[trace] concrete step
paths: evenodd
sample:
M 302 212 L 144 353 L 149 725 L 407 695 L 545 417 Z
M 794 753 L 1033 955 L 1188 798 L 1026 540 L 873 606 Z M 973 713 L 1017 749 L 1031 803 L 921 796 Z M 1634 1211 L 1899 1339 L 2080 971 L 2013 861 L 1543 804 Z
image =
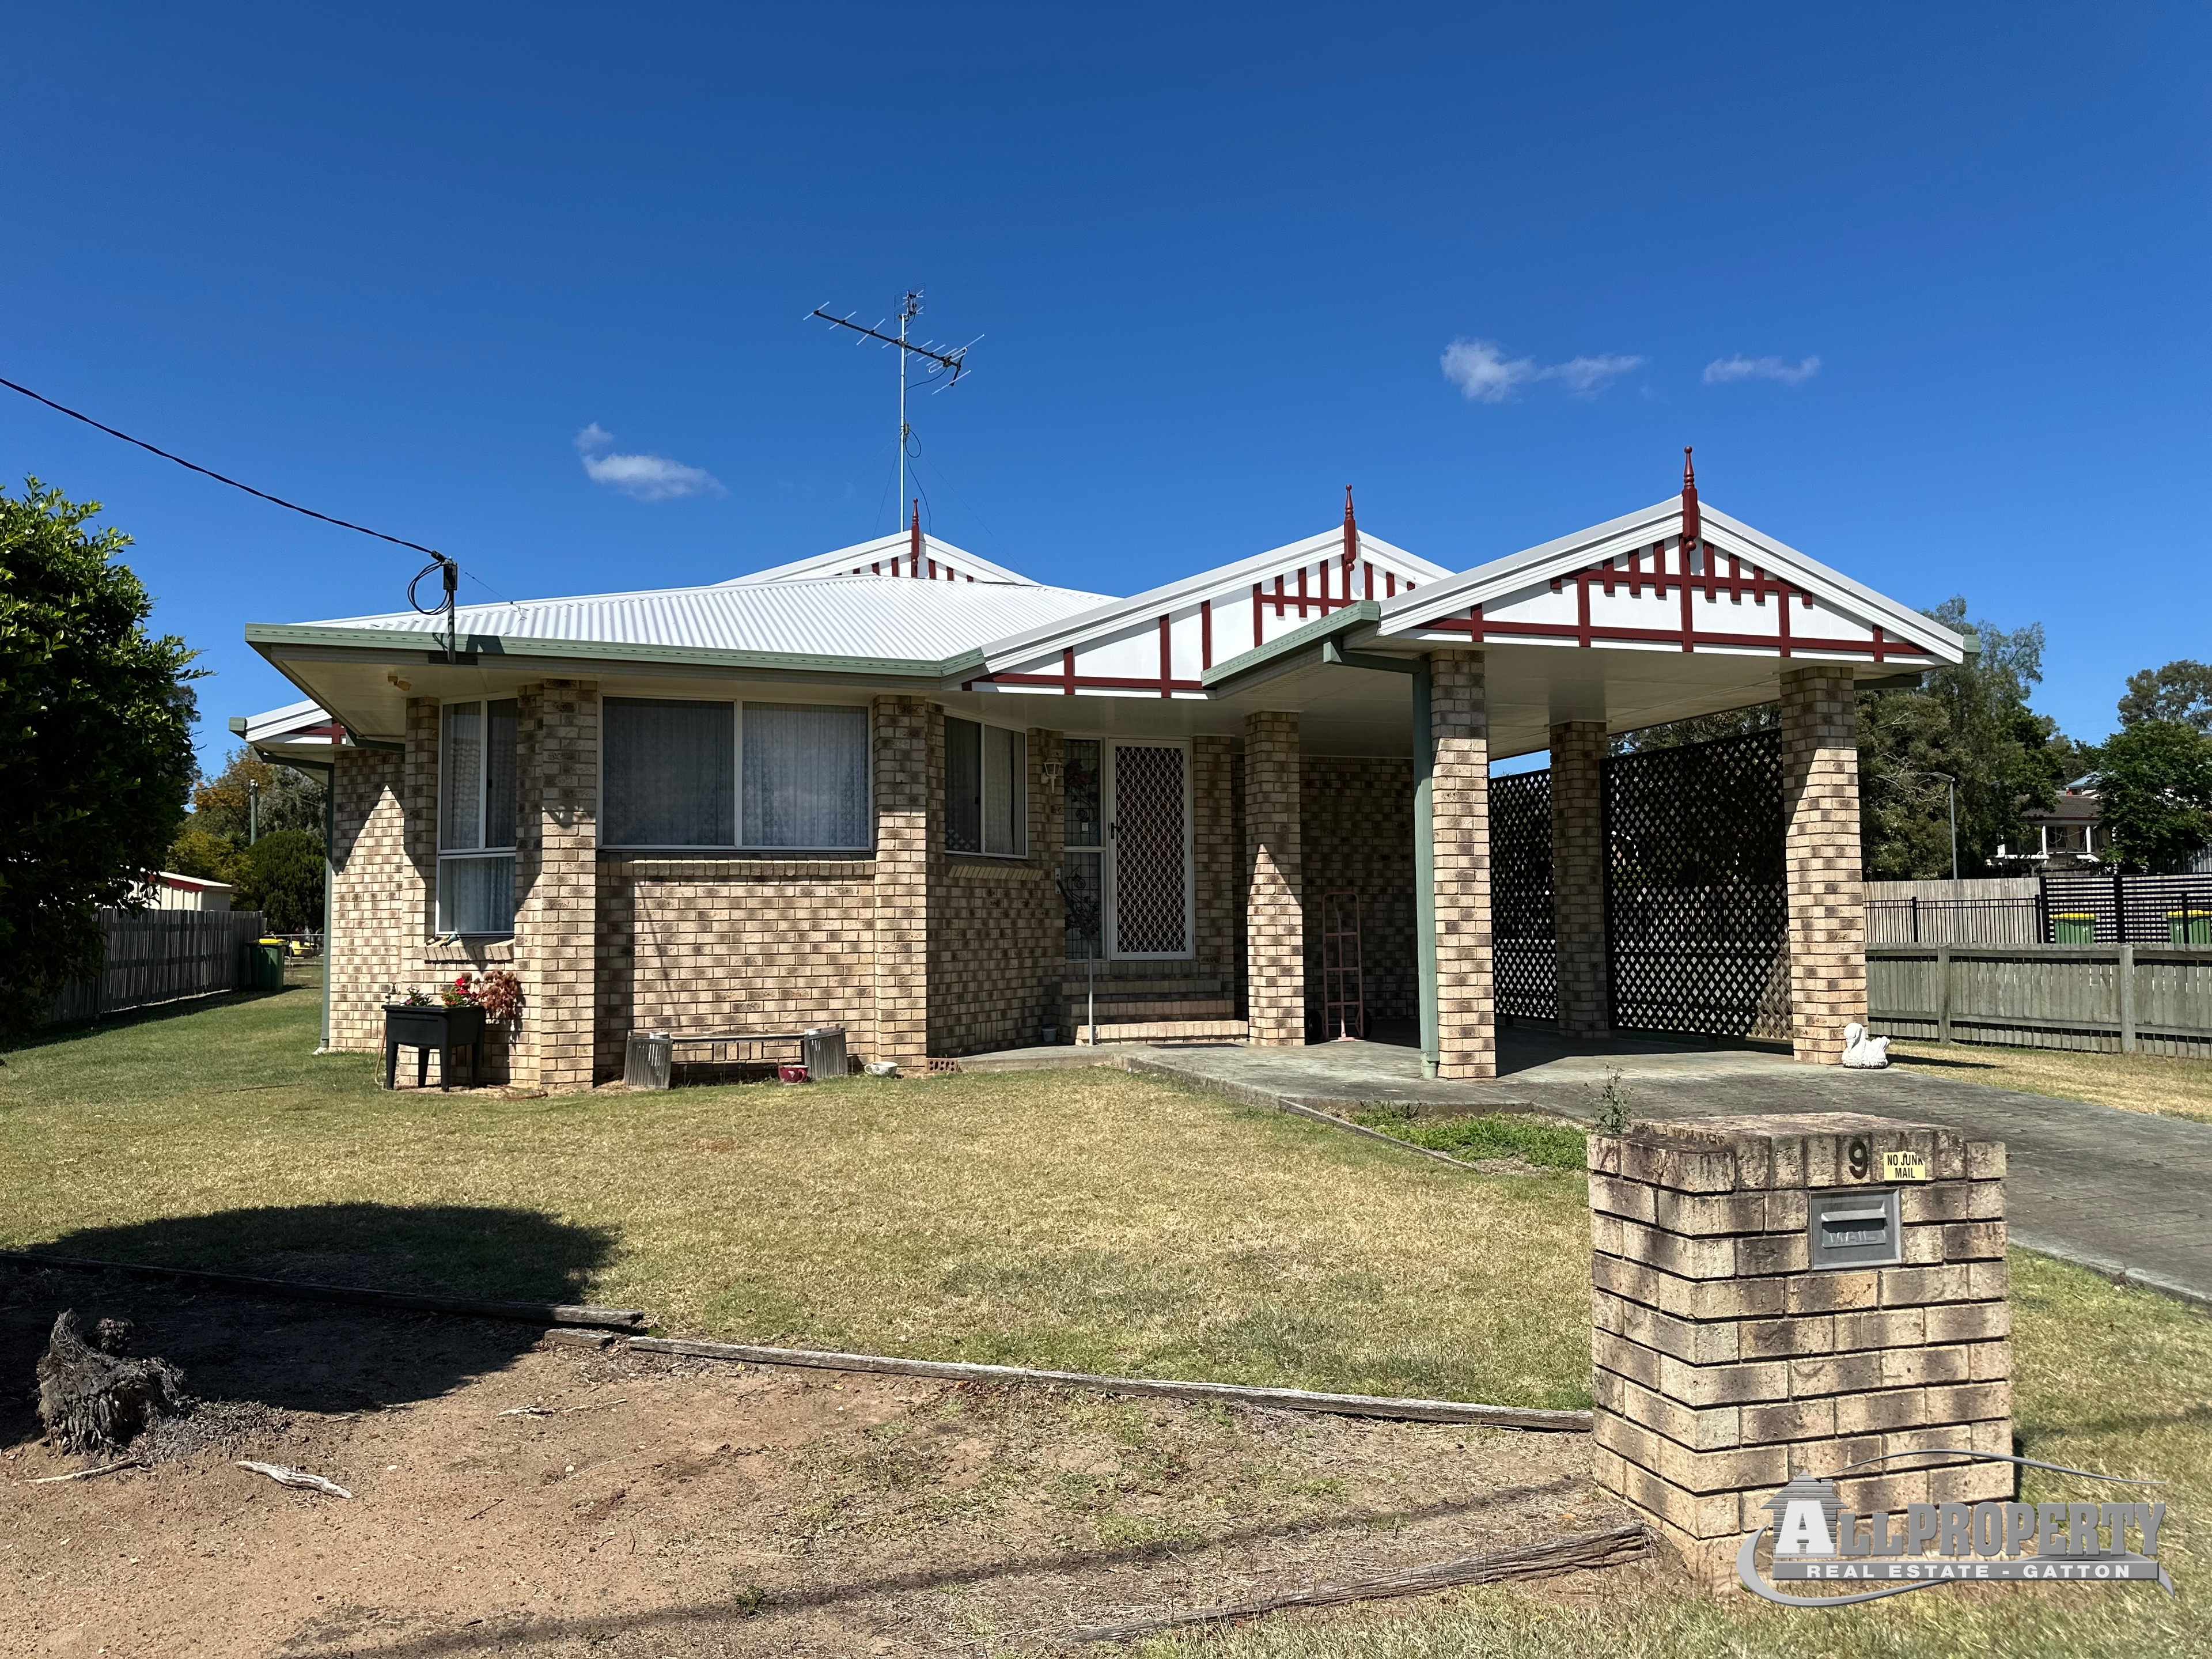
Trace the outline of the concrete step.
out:
M 1248 1022 L 1236 1019 L 1177 1019 L 1109 1024 L 1102 1021 L 1097 1028 L 1097 1041 L 1101 1046 L 1119 1043 L 1212 1043 L 1245 1041 L 1248 1034 Z M 1073 1029 L 1078 1046 L 1090 1043 L 1091 1027 L 1079 1024 Z

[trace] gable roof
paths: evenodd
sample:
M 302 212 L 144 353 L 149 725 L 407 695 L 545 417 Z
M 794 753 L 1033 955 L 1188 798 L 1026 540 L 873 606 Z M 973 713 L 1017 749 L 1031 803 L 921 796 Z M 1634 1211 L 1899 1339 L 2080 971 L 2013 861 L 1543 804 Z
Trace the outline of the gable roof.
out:
M 1679 547 L 1684 517 L 1681 498 L 1674 496 L 1647 507 L 1498 559 L 1382 605 L 1379 629 L 1385 637 L 1416 635 L 1471 611 L 1654 548 Z M 1753 564 L 1757 580 L 1784 583 L 1825 606 L 1923 648 L 1919 653 L 1945 662 L 1961 661 L 1967 646 L 1959 635 L 1707 503 L 1700 506 L 1703 547 Z M 1647 570 L 1640 579 L 1649 586 L 1655 577 Z M 1680 569 L 1667 580 L 1680 585 Z M 1731 578 L 1714 578 L 1724 589 Z
M 815 577 L 876 575 L 915 579 L 912 532 L 903 531 L 862 543 L 810 556 L 730 580 L 719 586 L 747 586 Z M 1019 574 L 927 533 L 921 536 L 921 580 L 975 582 L 986 580 L 1028 586 L 1042 586 Z

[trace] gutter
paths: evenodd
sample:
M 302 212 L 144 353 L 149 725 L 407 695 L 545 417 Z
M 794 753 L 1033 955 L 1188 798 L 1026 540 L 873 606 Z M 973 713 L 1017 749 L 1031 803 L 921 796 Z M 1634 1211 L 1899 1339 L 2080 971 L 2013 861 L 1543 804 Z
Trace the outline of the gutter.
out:
M 473 634 L 463 636 L 455 656 L 429 646 L 434 636 L 416 631 L 319 625 L 247 623 L 244 640 L 267 656 L 279 650 L 374 651 L 409 664 L 481 665 L 484 659 L 512 659 L 534 665 L 550 659 L 597 663 L 668 665 L 774 672 L 831 675 L 848 679 L 872 677 L 954 684 L 987 672 L 982 652 L 973 649 L 944 659 L 902 659 L 666 646 Z

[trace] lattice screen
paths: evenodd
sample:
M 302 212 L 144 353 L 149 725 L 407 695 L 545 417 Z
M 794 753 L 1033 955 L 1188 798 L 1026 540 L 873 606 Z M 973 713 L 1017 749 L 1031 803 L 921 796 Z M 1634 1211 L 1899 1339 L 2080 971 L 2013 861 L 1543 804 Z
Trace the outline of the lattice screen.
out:
M 1718 1036 L 1789 1036 L 1787 905 L 1780 732 L 1768 731 L 1610 758 L 1604 766 L 1609 856 L 1608 907 L 1613 1024 L 1621 1028 Z
M 1558 1017 L 1550 775 L 1547 770 L 1492 777 L 1490 782 L 1494 966 L 1498 1012 L 1504 1015 L 1548 1020 Z
M 1185 754 L 1181 749 L 1116 745 L 1114 752 L 1115 880 L 1116 950 L 1121 954 L 1173 954 L 1188 951 L 1185 811 Z

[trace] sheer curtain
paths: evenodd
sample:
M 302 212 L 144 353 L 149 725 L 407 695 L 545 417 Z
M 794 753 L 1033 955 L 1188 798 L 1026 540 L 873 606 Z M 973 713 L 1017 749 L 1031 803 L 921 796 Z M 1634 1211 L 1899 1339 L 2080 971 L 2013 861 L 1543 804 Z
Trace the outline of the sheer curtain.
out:
M 514 700 L 448 704 L 443 711 L 439 823 L 438 904 L 441 930 L 477 935 L 505 935 L 512 933 L 517 818 L 517 705 Z
M 744 847 L 860 850 L 872 845 L 868 779 L 868 714 L 865 708 L 749 702 L 744 706 L 742 788 Z
M 988 853 L 1017 855 L 1025 852 L 1025 734 L 999 727 L 985 727 L 982 732 L 982 849 Z
M 734 708 L 731 703 L 611 698 L 604 700 L 603 833 L 609 846 L 666 847 L 728 847 L 734 844 Z

